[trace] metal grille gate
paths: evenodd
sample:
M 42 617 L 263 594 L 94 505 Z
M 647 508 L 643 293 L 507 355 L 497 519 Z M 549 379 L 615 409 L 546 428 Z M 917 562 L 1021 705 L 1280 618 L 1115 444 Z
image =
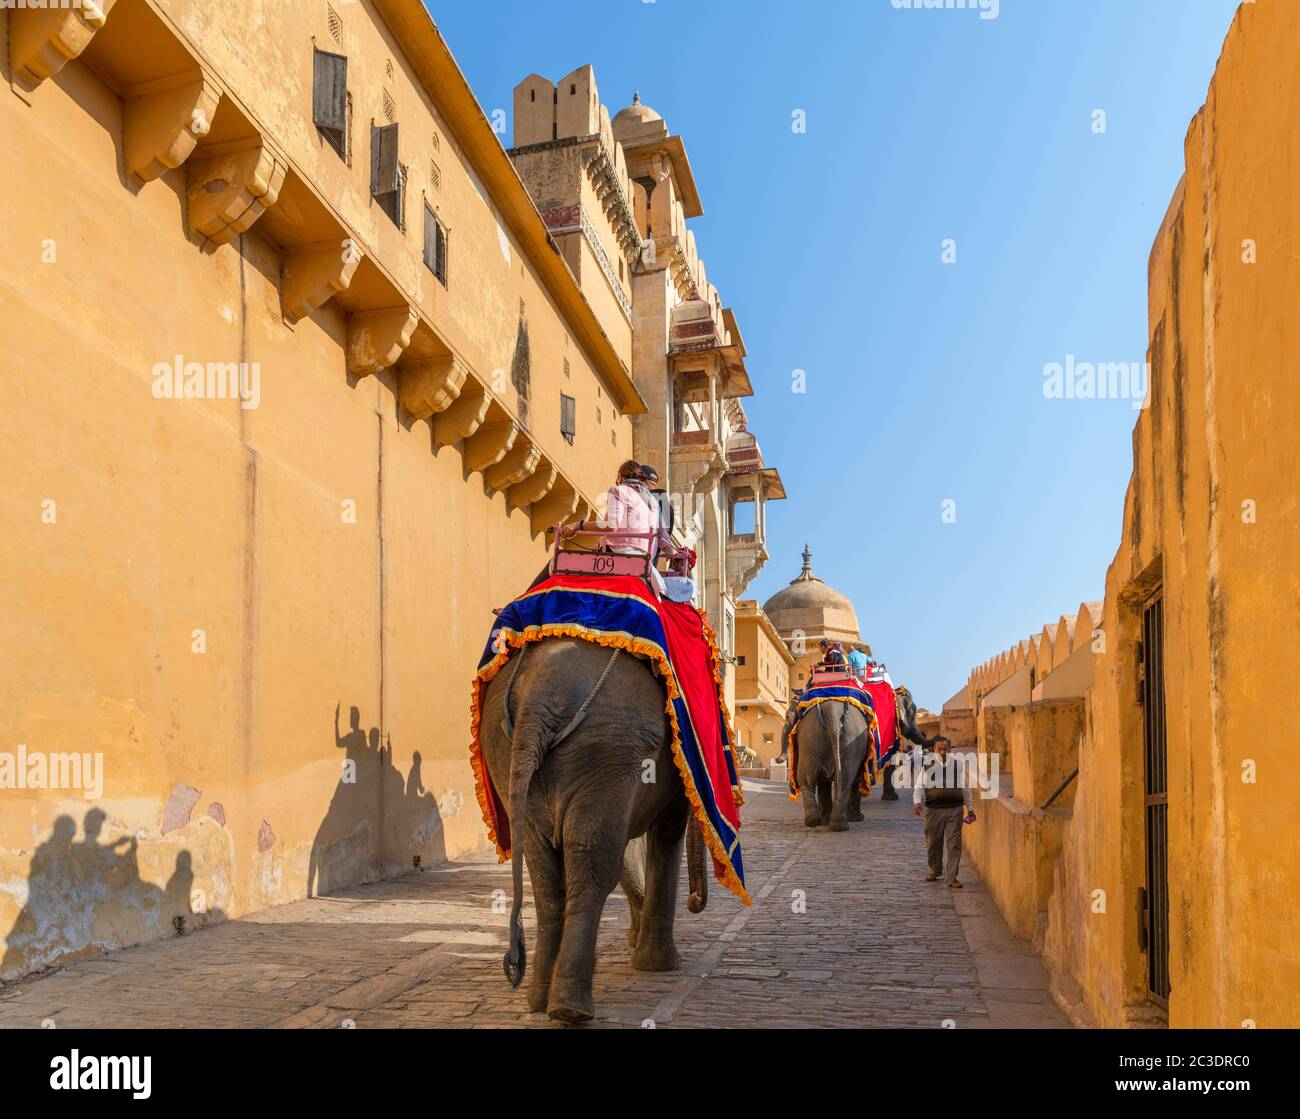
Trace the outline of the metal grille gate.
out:
M 1169 967 L 1168 823 L 1163 624 L 1163 599 L 1158 594 L 1144 609 L 1140 660 L 1145 776 L 1146 888 L 1143 892 L 1143 939 L 1148 961 L 1148 987 L 1152 996 L 1162 1002 L 1167 1000 L 1170 990 Z

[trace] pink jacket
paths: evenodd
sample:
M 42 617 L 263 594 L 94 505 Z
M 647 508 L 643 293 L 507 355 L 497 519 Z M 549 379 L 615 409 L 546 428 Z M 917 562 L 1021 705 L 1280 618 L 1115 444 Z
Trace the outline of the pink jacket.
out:
M 606 507 L 603 518 L 613 529 L 632 533 L 649 533 L 657 528 L 658 512 L 639 488 L 622 482 L 608 489 Z M 640 550 L 646 547 L 645 541 L 630 539 L 625 543 Z M 610 539 L 611 545 L 617 545 L 618 541 Z

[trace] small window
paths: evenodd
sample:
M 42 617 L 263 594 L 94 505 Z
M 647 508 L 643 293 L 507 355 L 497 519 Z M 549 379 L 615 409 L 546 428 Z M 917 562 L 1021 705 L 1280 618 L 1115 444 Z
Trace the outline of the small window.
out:
M 601 410 L 598 406 L 596 409 L 596 420 L 598 427 L 602 422 L 602 415 Z
M 313 63 L 313 123 L 342 158 L 348 159 L 348 117 L 347 60 L 345 56 L 315 49 Z
M 745 666 L 746 662 L 746 659 L 745 655 L 738 655 L 736 658 L 736 663 L 740 666 Z
M 398 228 L 402 227 L 404 177 L 398 159 L 398 125 L 394 123 L 379 127 L 371 126 L 371 195 Z
M 563 361 L 563 372 L 566 379 L 571 378 L 571 373 L 569 360 L 566 357 Z
M 440 170 L 436 162 L 430 161 L 430 186 L 432 192 L 437 193 L 441 192 L 441 175 Z
M 574 444 L 576 416 L 576 402 L 575 398 L 566 394 L 561 394 L 560 428 L 562 436 L 570 445 Z
M 448 238 L 446 230 L 432 209 L 426 204 L 424 211 L 424 263 L 445 288 L 447 284 L 447 256 Z

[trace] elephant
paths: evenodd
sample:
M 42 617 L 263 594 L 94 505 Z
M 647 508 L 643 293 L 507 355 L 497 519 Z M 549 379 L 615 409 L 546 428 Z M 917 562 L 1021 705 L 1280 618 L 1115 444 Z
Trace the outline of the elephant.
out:
M 855 705 L 841 701 L 829 700 L 818 704 L 804 715 L 796 730 L 797 782 L 804 808 L 804 824 L 809 827 L 828 825 L 831 831 L 846 831 L 849 821 L 862 821 L 859 786 L 873 741 L 866 715 Z
M 529 1009 L 569 1023 L 589 1020 L 594 1014 L 592 986 L 601 913 L 615 884 L 622 884 L 631 908 L 631 966 L 644 971 L 669 971 L 682 966 L 673 938 L 682 844 L 686 836 L 691 912 L 699 912 L 707 900 L 708 857 L 673 757 L 664 686 L 647 661 L 619 649 L 612 650 L 581 639 L 562 637 L 527 645 L 488 685 L 482 698 L 481 743 L 486 768 L 507 809 L 510 824 L 513 885 L 509 948 L 503 961 L 507 977 L 517 987 L 527 969 L 521 913 L 525 857 L 531 879 L 537 919 L 537 944 L 527 1002 Z
M 936 739 L 927 738 L 918 729 L 916 725 L 917 707 L 908 689 L 900 685 L 895 690 L 896 723 L 898 747 L 901 752 L 903 739 L 927 749 L 932 747 Z M 893 778 L 901 762 L 897 758 L 881 769 L 882 800 L 893 801 L 899 799 Z

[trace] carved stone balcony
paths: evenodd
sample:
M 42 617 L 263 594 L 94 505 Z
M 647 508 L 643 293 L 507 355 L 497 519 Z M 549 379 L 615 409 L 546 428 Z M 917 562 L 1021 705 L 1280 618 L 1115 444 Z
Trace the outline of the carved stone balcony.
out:
M 715 489 L 726 468 L 726 459 L 724 450 L 715 433 L 707 429 L 674 432 L 670 449 L 670 467 L 675 489 L 706 496 Z
M 729 592 L 736 597 L 743 594 L 750 582 L 756 577 L 768 558 L 764 540 L 757 532 L 746 534 L 729 534 L 727 542 L 727 579 Z

